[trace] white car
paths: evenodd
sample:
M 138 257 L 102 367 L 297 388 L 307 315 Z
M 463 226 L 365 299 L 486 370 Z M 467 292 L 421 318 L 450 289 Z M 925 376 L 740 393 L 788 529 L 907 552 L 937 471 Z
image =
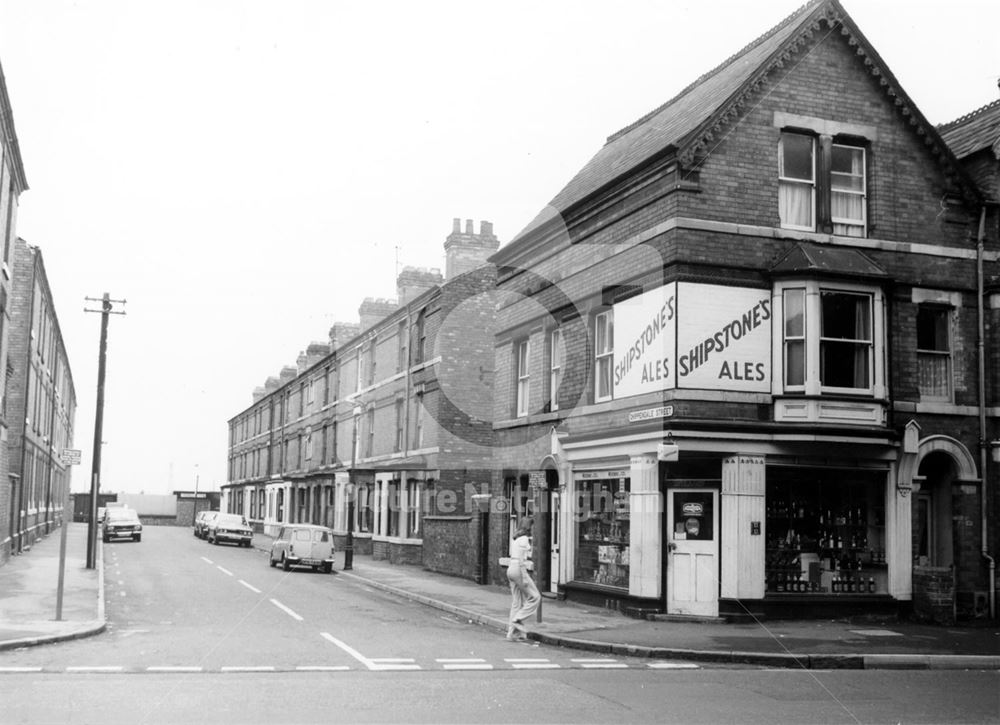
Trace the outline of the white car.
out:
M 293 566 L 308 566 L 317 571 L 321 570 L 325 573 L 331 573 L 334 563 L 334 543 L 333 532 L 325 527 L 307 524 L 289 524 L 282 526 L 270 549 L 269 563 L 272 568 L 280 564 L 285 571 L 289 571 Z
M 235 543 L 240 546 L 251 547 L 253 534 L 252 530 L 242 515 L 238 514 L 220 512 L 206 521 L 205 537 L 208 542 L 217 545 L 223 542 Z

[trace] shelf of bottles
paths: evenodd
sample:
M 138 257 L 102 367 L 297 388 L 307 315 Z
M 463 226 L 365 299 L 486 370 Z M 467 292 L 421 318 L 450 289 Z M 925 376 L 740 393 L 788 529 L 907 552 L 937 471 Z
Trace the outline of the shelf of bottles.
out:
M 840 595 L 845 594 L 878 594 L 887 591 L 884 508 L 878 500 L 879 488 L 860 482 L 823 485 L 814 481 L 807 484 L 791 481 L 768 482 L 766 496 L 766 551 L 765 574 L 767 593 Z

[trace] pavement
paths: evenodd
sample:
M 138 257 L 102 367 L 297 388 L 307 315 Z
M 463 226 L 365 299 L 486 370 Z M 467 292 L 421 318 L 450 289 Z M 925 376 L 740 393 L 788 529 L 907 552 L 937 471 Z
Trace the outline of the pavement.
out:
M 742 623 L 634 619 L 607 609 L 544 597 L 539 621 L 527 622 L 530 637 L 543 643 L 606 654 L 713 663 L 749 664 L 776 667 L 822 669 L 1000 669 L 1000 622 L 995 620 L 948 627 L 895 620 L 776 620 Z M 87 526 L 81 523 L 68 524 L 61 618 L 56 617 L 61 528 L 36 543 L 31 550 L 0 565 L 0 651 L 100 634 L 105 628 L 102 544 L 98 543 L 96 570 L 85 569 Z M 344 571 L 340 552 L 336 576 L 434 608 L 502 633 L 506 631 L 510 594 L 505 587 L 476 584 L 467 580 L 426 571 L 416 566 L 394 565 L 362 555 L 354 556 L 352 571 Z M 254 547 L 266 551 L 271 544 L 267 536 L 255 535 Z

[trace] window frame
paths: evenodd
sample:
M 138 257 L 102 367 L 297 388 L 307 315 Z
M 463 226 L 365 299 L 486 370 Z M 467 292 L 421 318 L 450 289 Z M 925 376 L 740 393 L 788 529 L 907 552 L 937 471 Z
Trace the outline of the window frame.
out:
M 955 308 L 946 305 L 922 303 L 918 305 L 916 323 L 916 341 L 915 350 L 917 358 L 918 390 L 921 400 L 932 402 L 952 402 L 954 397 L 954 343 L 952 317 Z M 920 322 L 921 314 L 932 313 L 944 322 L 944 341 L 947 349 L 937 349 L 923 348 L 919 345 L 921 341 Z M 943 394 L 937 394 L 933 392 L 925 392 L 923 381 L 924 361 L 929 358 L 938 358 L 943 359 L 945 369 L 944 376 L 947 392 Z
M 594 378 L 593 397 L 595 403 L 609 401 L 614 399 L 613 369 L 614 365 L 614 322 L 613 309 L 609 308 L 594 314 L 593 339 Z M 606 395 L 600 395 L 602 368 L 606 363 L 608 374 L 608 390 Z M 601 323 L 606 320 L 604 331 L 605 347 L 600 346 L 601 336 Z
M 559 326 L 550 331 L 549 336 L 549 411 L 557 411 L 559 407 L 559 391 L 562 381 L 564 349 L 562 337 L 562 330 Z
M 525 417 L 529 414 L 530 406 L 530 339 L 524 338 L 515 342 L 514 349 L 515 371 L 515 417 Z

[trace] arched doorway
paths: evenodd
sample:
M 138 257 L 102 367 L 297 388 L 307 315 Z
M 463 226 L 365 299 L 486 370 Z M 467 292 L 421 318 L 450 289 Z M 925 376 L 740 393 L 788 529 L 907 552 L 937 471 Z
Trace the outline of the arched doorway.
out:
M 974 484 L 979 482 L 975 459 L 962 443 L 947 436 L 937 435 L 921 440 L 919 446 L 919 461 L 917 474 L 914 478 L 915 492 L 913 499 L 913 557 L 918 566 L 948 567 L 955 564 L 956 550 L 953 517 L 955 506 L 956 487 L 960 484 Z

